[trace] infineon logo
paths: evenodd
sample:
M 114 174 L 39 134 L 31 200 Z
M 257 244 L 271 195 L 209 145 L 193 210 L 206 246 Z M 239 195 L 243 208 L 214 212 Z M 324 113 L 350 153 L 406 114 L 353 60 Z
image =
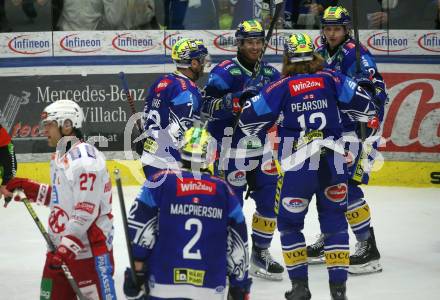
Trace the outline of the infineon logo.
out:
M 76 32 L 75 34 L 70 34 L 64 37 L 60 41 L 60 47 L 65 50 L 70 52 L 77 53 L 91 53 L 100 51 L 102 47 L 102 41 L 99 39 L 83 38 L 79 36 Z
M 427 33 L 421 36 L 418 40 L 418 44 L 422 49 L 433 52 L 440 52 L 440 33 L 436 32 L 430 32 L 432 33 Z
M 317 35 L 314 40 L 314 45 L 317 49 L 318 48 L 322 45 L 322 40 L 320 35 Z
M 284 44 L 285 40 L 287 37 L 281 34 L 273 34 L 269 42 L 268 47 L 269 48 L 276 51 L 283 51 L 284 47 Z
M 377 51 L 386 52 L 398 52 L 403 51 L 408 49 L 408 38 L 396 38 L 387 36 L 387 32 L 381 32 L 372 35 L 368 38 L 367 42 L 368 46 Z
M 21 54 L 30 55 L 34 55 L 44 53 L 50 51 L 50 42 L 49 40 L 30 35 L 20 35 L 12 38 L 8 43 L 8 48 L 12 51 Z
M 178 33 L 174 33 L 169 35 L 168 35 L 164 38 L 163 43 L 164 47 L 167 49 L 172 50 L 172 46 L 179 40 L 183 38 L 184 37 L 180 34 Z
M 217 35 L 213 42 L 214 46 L 219 49 L 224 51 L 235 52 L 237 51 L 235 46 L 236 40 L 233 32 L 228 32 Z
M 112 40 L 112 47 L 120 51 L 137 53 L 140 52 L 145 52 L 155 48 L 156 44 L 155 46 L 153 39 L 149 38 L 138 38 L 132 33 L 125 33 L 121 34 L 117 34 Z

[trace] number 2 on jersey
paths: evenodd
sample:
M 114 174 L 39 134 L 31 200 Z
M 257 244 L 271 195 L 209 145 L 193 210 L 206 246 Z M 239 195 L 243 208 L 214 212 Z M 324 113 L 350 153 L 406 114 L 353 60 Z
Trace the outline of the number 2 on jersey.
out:
M 196 232 L 183 249 L 183 258 L 186 259 L 198 259 L 198 260 L 202 259 L 200 251 L 200 249 L 194 250 L 196 251 L 191 251 L 194 246 L 200 238 L 203 226 L 200 220 L 195 218 L 189 218 L 185 223 L 185 230 L 192 231 L 193 224 L 196 228 Z

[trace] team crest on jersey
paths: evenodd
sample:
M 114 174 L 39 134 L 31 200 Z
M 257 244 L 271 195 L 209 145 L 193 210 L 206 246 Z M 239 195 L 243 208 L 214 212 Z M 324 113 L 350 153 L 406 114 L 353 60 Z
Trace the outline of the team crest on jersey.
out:
M 285 209 L 290 212 L 294 213 L 298 213 L 302 212 L 307 208 L 309 201 L 309 200 L 302 198 L 298 198 L 286 197 L 282 199 L 282 204 Z
M 326 188 L 324 192 L 327 198 L 332 201 L 335 202 L 341 202 L 346 199 L 347 191 L 347 186 L 345 183 L 341 183 L 341 184 L 330 186 Z
M 156 85 L 156 86 L 154 90 L 155 93 L 159 93 L 166 89 L 172 81 L 169 79 L 165 79 L 167 78 L 163 79 Z
M 227 180 L 231 185 L 236 186 L 244 186 L 246 183 L 246 172 L 241 170 L 237 170 L 232 172 L 227 176 Z
M 288 85 L 289 85 L 290 94 L 293 96 L 319 89 L 321 89 L 325 88 L 325 86 L 323 78 L 305 78 L 303 79 L 291 80 Z
M 66 224 L 69 220 L 68 214 L 62 209 L 55 205 L 51 212 L 49 218 L 49 226 L 52 232 L 56 233 L 60 233 L 64 231 L 66 227 Z
M 268 122 L 258 122 L 254 123 L 244 124 L 240 121 L 240 128 L 244 134 L 245 133 L 248 136 L 254 136 L 258 134 L 263 128 L 267 123 Z

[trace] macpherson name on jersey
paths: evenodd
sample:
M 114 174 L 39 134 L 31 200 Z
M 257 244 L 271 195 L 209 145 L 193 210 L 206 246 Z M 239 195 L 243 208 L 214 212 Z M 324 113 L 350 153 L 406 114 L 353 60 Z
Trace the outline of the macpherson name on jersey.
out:
M 292 112 L 300 112 L 314 110 L 319 110 L 323 109 L 328 108 L 328 106 L 327 99 L 322 99 L 317 100 L 313 100 L 305 102 L 296 103 L 292 103 L 291 106 Z
M 180 215 L 191 216 L 204 217 L 218 219 L 222 219 L 223 214 L 223 210 L 220 208 L 212 207 L 208 206 L 204 206 L 193 204 L 173 204 L 173 202 L 170 206 L 170 214 L 173 215 Z

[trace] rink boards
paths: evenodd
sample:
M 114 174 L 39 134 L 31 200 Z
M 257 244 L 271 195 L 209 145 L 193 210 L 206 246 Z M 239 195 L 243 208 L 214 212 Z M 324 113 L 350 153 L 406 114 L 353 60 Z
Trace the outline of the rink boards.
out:
M 144 181 L 139 163 L 120 153 L 130 145 L 132 128 L 127 128 L 131 113 L 117 74 L 122 70 L 126 73 L 137 111 L 142 111 L 146 90 L 159 75 L 172 71 L 174 67 L 165 55 L 173 40 L 178 38 L 179 32 L 163 36 L 164 40 L 152 50 L 136 52 L 138 48 L 127 51 L 113 49 L 108 51 L 120 51 L 131 56 L 119 56 L 109 52 L 80 53 L 67 51 L 73 56 L 68 57 L 57 48 L 60 42 L 50 41 L 48 51 L 44 50 L 41 54 L 23 54 L 4 47 L 0 51 L 5 58 L 0 60 L 1 71 L 0 110 L 3 115 L 2 123 L 10 132 L 19 154 L 19 175 L 48 181 L 48 171 L 47 156 L 39 155 L 50 151 L 44 138 L 39 130 L 39 115 L 43 108 L 53 100 L 67 98 L 76 101 L 84 108 L 86 115 L 86 134 L 91 140 L 104 142 L 98 147 L 104 151 L 112 151 L 106 155 L 108 159 L 124 159 L 123 165 L 117 161 L 109 161 L 109 169 L 120 166 L 124 175 L 124 184 L 135 185 Z M 412 32 L 408 39 L 408 46 L 398 50 L 398 41 L 380 50 L 375 43 L 384 42 L 381 34 L 365 32 L 361 39 L 378 58 L 380 70 L 386 82 L 390 100 L 383 124 L 383 136 L 385 144 L 380 149 L 385 161 L 381 169 L 372 173 L 371 185 L 422 186 L 440 187 L 440 54 L 440 39 L 437 32 Z M 210 33 L 214 62 L 232 56 L 235 50 L 229 33 L 215 36 Z M 271 49 L 266 58 L 279 69 L 281 57 L 277 49 Z M 43 43 L 30 45 L 31 36 L 21 35 L 22 46 L 48 46 Z M 64 39 L 65 42 L 77 43 L 76 33 Z M 130 35 L 117 35 L 112 44 L 118 45 L 120 38 Z M 10 35 L 8 41 L 0 41 L 0 44 L 12 46 Z M 25 57 L 49 55 L 38 60 Z M 149 49 L 149 41 L 137 41 L 143 45 Z M 282 40 L 274 40 L 274 46 L 282 44 Z M 385 43 L 391 42 L 392 35 L 386 37 Z M 432 43 L 431 48 L 425 46 L 428 42 Z M 152 56 L 138 55 L 146 52 Z M 390 56 L 380 54 L 387 51 Z M 204 84 L 205 76 L 199 84 Z

